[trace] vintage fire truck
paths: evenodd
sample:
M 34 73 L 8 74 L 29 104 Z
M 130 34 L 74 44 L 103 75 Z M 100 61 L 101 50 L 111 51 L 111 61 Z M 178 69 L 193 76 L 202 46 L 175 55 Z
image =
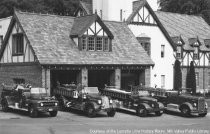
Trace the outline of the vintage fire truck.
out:
M 105 96 L 100 94 L 100 93 L 97 87 L 84 87 L 68 84 L 63 84 L 54 89 L 54 94 L 59 101 L 61 106 L 62 106 L 69 109 L 74 109 L 84 111 L 87 115 L 89 117 L 95 117 L 97 113 L 101 111 L 103 112 L 107 112 L 107 115 L 110 117 L 114 117 L 116 112 L 115 107 L 116 109 L 116 106 L 110 97 Z
M 206 102 L 204 97 L 200 97 L 191 95 L 187 90 L 183 90 L 177 91 L 173 90 L 155 89 L 151 89 L 150 87 L 149 91 L 154 97 L 158 99 L 158 101 L 162 102 L 164 105 L 166 109 L 166 110 L 178 112 L 181 112 L 183 116 L 189 116 L 194 114 L 198 114 L 200 117 L 204 117 L 207 115 L 208 111 L 208 107 L 207 102 Z
M 126 110 L 131 111 L 135 111 L 138 116 L 143 117 L 147 116 L 149 112 L 150 113 L 154 113 L 158 116 L 161 116 L 163 113 L 164 109 L 164 105 L 160 102 L 157 101 L 157 99 L 151 97 L 148 91 L 141 89 L 140 88 L 136 86 L 132 86 L 130 91 L 124 91 L 110 86 L 106 86 L 105 89 L 102 90 L 102 94 L 112 97 L 117 104 L 117 108 Z
M 9 86 L 3 85 L 3 89 L 1 95 L 1 101 L 2 111 L 6 112 L 10 109 L 13 109 L 27 111 L 29 112 L 30 117 L 37 117 L 39 112 L 49 112 L 49 113 L 51 117 L 55 117 L 57 115 L 58 109 L 58 101 L 54 98 L 56 97 L 50 97 L 47 93 L 46 89 L 44 88 L 32 87 L 28 85 L 23 85 Z

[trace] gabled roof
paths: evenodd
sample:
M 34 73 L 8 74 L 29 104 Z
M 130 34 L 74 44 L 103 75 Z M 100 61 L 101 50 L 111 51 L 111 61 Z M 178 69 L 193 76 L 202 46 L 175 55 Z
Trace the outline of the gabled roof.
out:
M 74 23 L 72 28 L 71 31 L 70 35 L 71 37 L 78 36 L 79 36 L 79 37 L 83 35 L 88 28 L 96 21 L 101 25 L 109 37 L 113 39 L 113 36 L 109 29 L 107 28 L 105 24 L 101 21 L 100 16 L 99 18 L 97 14 L 92 14 L 94 15 L 88 15 L 80 17 L 74 19 Z
M 193 48 L 189 46 L 190 42 L 189 41 L 190 38 L 194 38 L 198 39 L 201 44 L 201 48 L 200 46 L 201 51 L 207 50 L 208 51 L 204 44 L 204 40 L 210 38 L 210 27 L 201 16 L 190 15 L 174 13 L 165 12 L 157 11 L 155 13 L 171 37 L 177 36 L 181 35 L 181 36 L 185 43 L 184 48 L 185 46 L 185 50 L 193 50 Z
M 87 2 L 79 1 L 79 5 L 77 9 L 76 10 L 74 15 L 76 15 L 80 10 L 84 10 L 82 11 L 85 12 L 87 16 L 88 15 L 93 14 L 92 8 L 92 4 Z
M 149 12 L 152 16 L 156 22 L 158 26 L 159 26 L 161 31 L 162 31 L 164 35 L 167 39 L 171 45 L 174 50 L 176 50 L 176 46 L 170 37 L 168 33 L 161 23 L 156 15 L 146 0 L 139 0 L 139 7 L 135 8 L 131 14 L 126 21 L 127 24 L 130 24 L 135 16 L 136 16 L 141 8 L 145 6 L 148 10 Z
M 38 60 L 41 65 L 91 65 L 95 64 L 100 65 L 136 65 L 147 66 L 154 65 L 153 61 L 150 58 L 136 39 L 126 24 L 121 22 L 115 22 L 105 21 L 104 23 L 111 32 L 115 38 L 112 41 L 112 52 L 98 52 L 80 51 L 74 41 L 69 36 L 76 19 L 78 19 L 74 17 L 53 15 L 49 15 L 30 13 L 15 11 L 15 15 L 14 19 L 20 24 L 23 29 L 26 36 Z M 4 42 L 4 47 L 6 44 Z

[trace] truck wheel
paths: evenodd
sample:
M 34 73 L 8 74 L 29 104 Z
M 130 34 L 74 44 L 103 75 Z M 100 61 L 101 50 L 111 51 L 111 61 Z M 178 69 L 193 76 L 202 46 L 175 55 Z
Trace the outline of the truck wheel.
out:
M 188 117 L 190 116 L 190 110 L 187 106 L 183 106 L 181 109 L 181 112 L 183 116 Z
M 56 117 L 58 112 L 59 111 L 53 111 L 49 112 L 51 117 Z
M 88 106 L 87 109 L 86 113 L 87 111 L 87 116 L 91 118 L 94 117 L 95 117 L 96 113 L 94 108 L 92 107 L 94 106 Z
M 116 112 L 114 109 L 111 110 L 107 112 L 108 117 L 114 117 Z
M 163 111 L 157 111 L 155 112 L 156 116 L 161 116 L 163 113 Z
M 29 113 L 30 117 L 35 118 L 38 116 L 38 111 L 32 107 L 29 108 Z
M 136 111 L 137 116 L 144 117 L 146 117 L 148 113 L 145 107 L 138 107 Z
M 1 101 L 2 109 L 3 112 L 8 112 L 9 109 L 7 100 L 5 99 L 4 99 Z
M 207 113 L 203 113 L 198 115 L 201 117 L 205 117 L 207 114 Z

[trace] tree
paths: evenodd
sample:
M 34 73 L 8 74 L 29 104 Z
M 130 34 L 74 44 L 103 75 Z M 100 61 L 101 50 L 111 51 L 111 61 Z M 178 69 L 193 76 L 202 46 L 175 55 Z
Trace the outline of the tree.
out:
M 61 15 L 73 15 L 74 12 L 78 5 L 78 0 L 0 0 L 0 18 L 8 17 L 9 16 L 13 15 L 13 11 L 14 7 L 21 10 L 30 12 L 45 13 L 49 13 Z
M 192 93 L 195 94 L 196 94 L 196 83 L 195 72 L 194 63 L 195 62 L 191 61 L 190 66 L 190 68 L 187 75 L 186 83 L 186 87 L 191 89 Z
M 159 0 L 158 2 L 160 6 L 161 9 L 160 10 L 162 11 L 178 13 L 187 14 L 201 14 L 203 10 L 205 10 L 210 9 L 210 4 L 209 0 Z
M 177 60 L 175 61 L 174 70 L 174 90 L 178 90 L 177 91 L 182 87 L 182 74 L 180 64 L 181 64 L 179 60 Z

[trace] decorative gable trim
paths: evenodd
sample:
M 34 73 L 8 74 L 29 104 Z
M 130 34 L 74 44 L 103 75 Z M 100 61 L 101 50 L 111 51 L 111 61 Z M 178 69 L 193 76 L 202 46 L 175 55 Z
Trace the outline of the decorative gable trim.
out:
M 27 43 L 27 47 L 29 47 L 32 52 L 34 56 L 34 60 L 35 62 L 39 62 L 37 57 L 33 48 L 30 44 L 30 42 L 20 22 L 18 19 L 17 15 L 16 17 L 16 11 L 17 13 L 16 9 L 14 9 L 15 11 L 10 23 L 4 39 L 0 53 L 0 60 L 2 59 L 4 52 L 8 42 L 10 36 L 12 32 L 14 26 L 16 28 L 17 32 L 21 30 L 23 35 L 25 38 L 27 42 L 26 45 Z M 24 49 L 23 51 L 25 51 Z M 18 25 L 15 25 L 16 24 Z
M 176 46 L 173 41 L 169 34 L 164 27 L 154 12 L 150 6 L 147 2 L 146 0 L 142 0 L 141 3 L 140 2 L 138 9 L 137 7 L 135 11 L 133 11 L 133 12 L 128 18 L 126 21 L 127 25 L 132 24 L 132 21 L 133 19 L 137 14 L 142 7 L 146 7 L 151 15 L 154 19 L 156 21 L 157 25 L 163 33 L 164 35 L 167 39 L 171 45 L 175 52 L 176 50 Z M 143 25 L 144 25 L 144 23 L 140 24 Z M 147 25 L 146 23 L 145 25 Z
M 74 24 L 78 22 L 76 21 L 80 21 L 80 18 L 83 18 L 81 17 L 75 19 L 79 19 L 78 20 L 74 21 L 74 23 L 73 28 L 72 26 L 73 31 L 71 31 L 70 37 L 73 38 L 78 37 L 82 37 L 82 36 L 89 28 L 93 23 L 98 22 L 98 23 L 107 34 L 107 36 L 111 39 L 115 38 L 114 37 L 110 30 L 108 28 L 103 22 L 97 14 L 95 14 L 88 17 L 91 17 L 91 20 L 87 23 L 83 24 L 86 26 L 81 26 L 79 27 L 84 27 L 79 29 L 77 24 Z M 87 17 L 86 15 L 85 17 Z

